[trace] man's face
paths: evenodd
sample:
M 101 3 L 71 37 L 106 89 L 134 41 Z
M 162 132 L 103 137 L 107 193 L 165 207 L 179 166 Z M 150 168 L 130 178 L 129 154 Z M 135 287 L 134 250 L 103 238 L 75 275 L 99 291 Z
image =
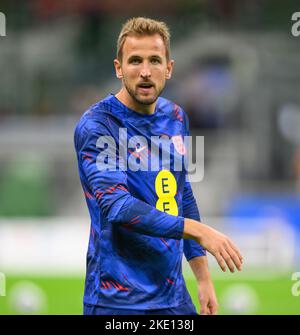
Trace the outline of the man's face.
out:
M 163 40 L 159 34 L 147 36 L 127 36 L 123 48 L 122 63 L 117 60 L 114 61 L 117 77 L 122 78 L 123 86 L 129 95 L 129 99 L 131 98 L 133 104 L 151 105 L 155 102 L 165 86 L 166 79 L 170 79 L 173 65 L 173 60 L 167 61 L 166 54 L 166 49 Z

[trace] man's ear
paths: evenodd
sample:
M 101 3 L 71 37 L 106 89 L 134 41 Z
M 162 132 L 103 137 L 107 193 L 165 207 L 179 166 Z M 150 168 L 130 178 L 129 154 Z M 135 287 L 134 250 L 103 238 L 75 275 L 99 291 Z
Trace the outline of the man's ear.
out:
M 170 79 L 172 75 L 173 70 L 174 60 L 169 60 L 167 64 L 166 79 Z
M 123 77 L 121 65 L 120 61 L 118 59 L 114 59 L 114 64 L 116 75 L 117 78 L 121 79 Z

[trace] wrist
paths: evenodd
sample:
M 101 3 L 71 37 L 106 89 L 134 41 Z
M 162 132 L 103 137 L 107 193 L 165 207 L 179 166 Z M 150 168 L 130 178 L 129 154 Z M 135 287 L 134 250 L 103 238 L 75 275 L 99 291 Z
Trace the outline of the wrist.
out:
M 195 220 L 186 218 L 184 220 L 183 239 L 190 239 L 194 240 L 199 243 L 201 241 L 202 235 L 201 223 Z
M 196 279 L 197 281 L 197 283 L 198 285 L 204 283 L 211 283 L 212 281 L 212 279 L 209 273 L 208 274 L 204 274 L 200 276 Z
M 199 256 L 192 258 L 189 262 L 189 264 L 196 278 L 198 285 L 202 283 L 208 283 L 212 281 L 208 265 L 208 261 L 206 256 Z

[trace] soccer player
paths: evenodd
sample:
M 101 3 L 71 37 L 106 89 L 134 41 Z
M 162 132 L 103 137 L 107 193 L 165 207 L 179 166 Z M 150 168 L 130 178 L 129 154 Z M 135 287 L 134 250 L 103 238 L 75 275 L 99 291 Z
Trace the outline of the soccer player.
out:
M 116 94 L 111 94 L 89 108 L 82 116 L 75 130 L 75 142 L 80 178 L 91 218 L 90 236 L 88 249 L 84 301 L 84 314 L 103 314 L 108 315 L 127 314 L 197 314 L 186 287 L 182 272 L 182 255 L 188 260 L 197 281 L 202 314 L 216 314 L 218 306 L 213 284 L 209 273 L 206 250 L 214 256 L 224 272 L 228 266 L 231 272 L 236 268 L 241 271 L 242 257 L 239 250 L 228 237 L 200 222 L 199 213 L 185 169 L 175 169 L 174 164 L 187 154 L 182 139 L 189 134 L 187 115 L 178 105 L 160 96 L 167 79 L 171 78 L 174 62 L 170 57 L 168 28 L 165 23 L 142 17 L 128 20 L 124 25 L 118 38 L 117 57 L 114 61 L 116 76 L 122 81 L 122 89 Z M 169 165 L 161 158 L 163 149 L 168 152 L 171 161 Z M 171 143 L 169 151 L 161 146 L 164 142 Z

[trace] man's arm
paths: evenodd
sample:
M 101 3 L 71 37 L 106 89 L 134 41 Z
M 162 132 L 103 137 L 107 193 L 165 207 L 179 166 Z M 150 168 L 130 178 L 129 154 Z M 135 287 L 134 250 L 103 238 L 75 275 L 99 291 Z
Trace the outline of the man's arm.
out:
M 219 265 L 224 272 L 226 271 L 226 264 L 232 273 L 235 267 L 241 272 L 243 258 L 238 248 L 234 244 L 227 236 L 212 228 L 200 222 L 190 219 L 184 219 L 184 229 L 183 238 L 189 238 L 194 240 L 201 245 L 215 257 Z
M 204 245 L 199 241 L 204 239 L 204 243 L 208 243 L 210 247 L 209 247 L 208 251 L 214 255 L 223 271 L 226 271 L 225 261 L 231 272 L 234 272 L 234 263 L 240 271 L 241 265 L 242 257 L 237 247 L 232 243 L 228 237 L 209 227 L 208 227 L 201 223 L 199 211 L 189 182 L 187 180 L 184 188 L 183 203 L 183 215 L 185 219 L 184 238 L 186 238 L 184 242 L 184 249 L 185 255 L 188 261 L 194 257 L 199 256 L 205 256 Z M 213 234 L 215 238 L 215 233 L 217 233 L 221 241 L 215 240 L 217 241 L 210 240 L 210 234 Z M 233 256 L 233 262 L 231 261 Z
M 197 221 L 201 221 L 200 219 L 200 215 L 196 201 L 189 181 L 185 181 L 184 189 L 183 193 L 182 202 L 183 213 L 183 217 L 193 219 Z M 194 257 L 201 256 L 205 256 L 206 252 L 204 248 L 195 241 L 191 239 L 184 239 L 184 253 L 187 260 L 188 261 Z
M 117 127 L 112 127 L 112 120 L 110 125 L 104 123 L 100 120 L 89 120 L 75 129 L 75 144 L 79 165 L 89 186 L 89 191 L 93 196 L 101 211 L 101 214 L 107 224 L 119 225 L 127 229 L 144 234 L 157 237 L 164 237 L 176 239 L 181 239 L 183 235 L 184 218 L 180 216 L 173 216 L 158 210 L 154 207 L 132 196 L 129 190 L 127 179 L 127 173 L 119 168 L 109 171 L 99 168 L 98 160 L 99 156 L 105 150 L 97 144 L 99 138 L 105 136 L 116 138 Z M 106 149 L 105 154 L 112 159 L 118 158 L 118 152 L 114 152 L 115 148 L 111 147 L 111 151 Z
M 113 171 L 103 171 L 97 168 L 97 158 L 101 151 L 96 144 L 100 136 L 113 136 L 111 129 L 103 122 L 96 120 L 91 120 L 91 124 L 84 124 L 76 128 L 75 135 L 75 144 L 79 165 L 82 169 L 95 199 L 101 211 L 102 215 L 109 224 L 117 224 L 143 234 L 159 237 L 164 237 L 178 239 L 185 238 L 194 240 L 214 255 L 222 268 L 225 272 L 225 265 L 223 259 L 226 256 L 226 263 L 232 265 L 232 261 L 239 269 L 240 265 L 239 257 L 241 257 L 237 249 L 227 237 L 213 229 L 206 226 L 197 221 L 167 214 L 132 196 L 128 190 L 127 181 L 127 173 L 121 170 Z M 233 246 L 227 251 L 229 243 Z
M 205 249 L 201 246 L 195 241 L 190 239 L 184 239 L 184 251 L 186 259 L 189 261 L 189 264 L 197 280 L 198 298 L 201 307 L 200 312 L 201 315 L 217 314 L 217 300 L 213 283 L 209 272 L 207 258 Z M 193 219 L 200 222 L 200 215 L 199 210 L 190 184 L 187 180 L 185 184 L 183 196 L 183 217 Z
M 185 189 L 185 193 L 184 195 L 187 200 L 183 205 L 184 211 L 183 216 L 185 217 L 183 238 L 189 240 L 189 239 L 194 240 L 185 244 L 185 253 L 187 260 L 193 259 L 191 257 L 201 256 L 201 250 L 196 248 L 194 241 L 200 246 L 204 252 L 205 248 L 208 251 L 215 257 L 219 265 L 223 271 L 226 271 L 226 263 L 232 273 L 234 270 L 234 265 L 241 271 L 242 257 L 240 251 L 228 237 L 209 227 L 201 223 L 200 215 L 196 214 L 197 207 L 190 185 L 186 182 Z M 189 127 L 189 121 L 187 115 L 183 112 L 185 136 L 190 136 Z M 189 249 L 192 252 L 188 252 Z
M 200 314 L 205 315 L 213 315 L 217 314 L 218 309 L 218 305 L 214 287 L 209 271 L 207 258 L 205 255 L 200 257 L 195 257 L 189 261 L 190 266 L 196 278 L 197 282 L 198 293 L 198 297 L 200 304 Z

